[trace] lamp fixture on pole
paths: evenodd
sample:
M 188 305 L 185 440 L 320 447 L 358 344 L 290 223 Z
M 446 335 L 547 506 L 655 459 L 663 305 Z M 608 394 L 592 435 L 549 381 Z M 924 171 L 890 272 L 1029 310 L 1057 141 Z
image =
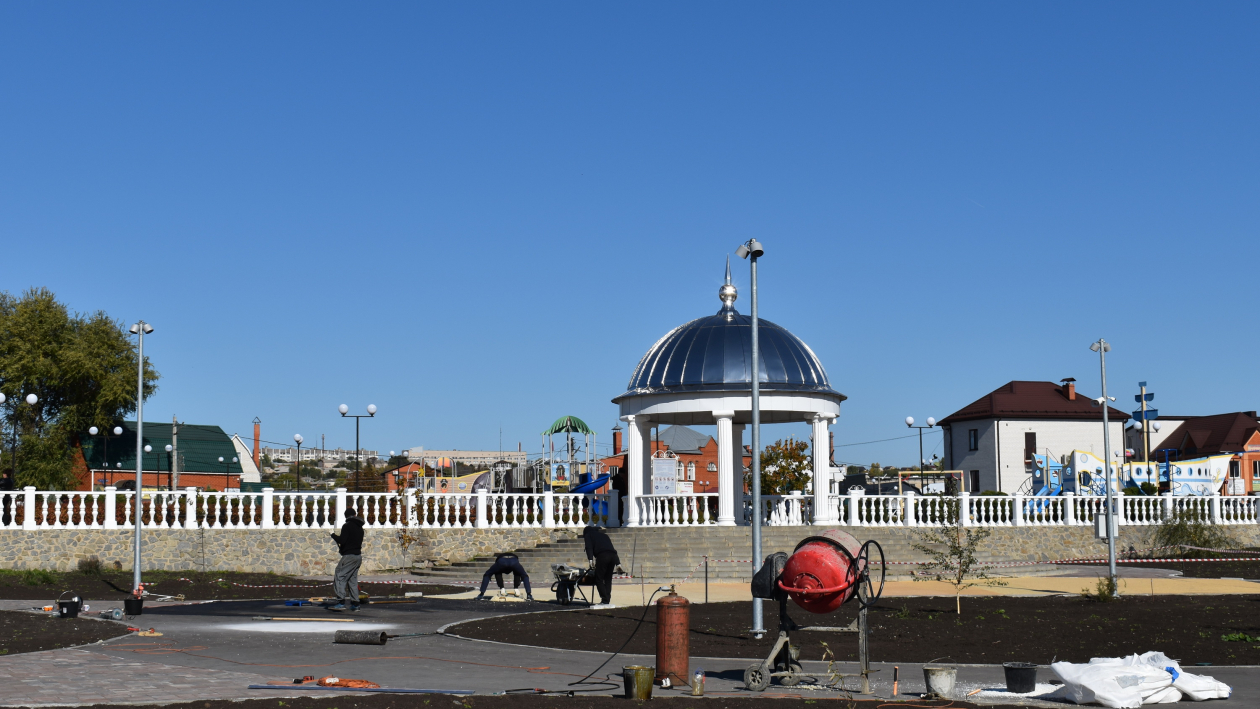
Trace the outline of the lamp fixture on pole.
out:
M 760 467 L 760 420 L 759 389 L 760 367 L 757 274 L 757 261 L 765 253 L 762 245 L 755 239 L 750 239 L 736 248 L 737 257 L 750 259 L 751 299 L 751 403 L 752 469 L 751 473 L 752 519 L 751 537 L 753 573 L 759 570 L 762 562 L 762 542 L 761 533 L 762 519 Z M 760 599 L 753 598 L 753 626 L 751 630 L 754 637 L 760 639 L 765 633 L 762 604 Z
M 355 492 L 359 492 L 359 468 L 360 446 L 360 419 L 366 417 L 374 417 L 378 409 L 374 404 L 369 404 L 367 407 L 368 414 L 364 415 L 352 415 L 348 413 L 349 408 L 346 404 L 342 404 L 337 408 L 343 418 L 354 418 L 356 423 L 355 456 L 354 481 Z
M 1118 588 L 1114 531 L 1115 507 L 1112 478 L 1112 463 L 1107 452 L 1111 451 L 1109 436 L 1109 410 L 1108 401 L 1115 401 L 1107 396 L 1105 360 L 1105 355 L 1112 348 L 1105 340 L 1101 338 L 1090 346 L 1091 351 L 1098 353 L 1100 357 L 1100 368 L 1102 396 L 1094 401 L 1096 405 L 1102 406 L 1102 415 L 1104 427 L 1104 483 L 1106 491 L 1105 518 L 1108 553 L 1108 571 L 1113 598 L 1118 596 Z
M 919 471 L 920 493 L 924 488 L 923 474 L 924 470 L 923 445 L 922 434 L 924 429 L 929 429 L 934 428 L 936 421 L 933 417 L 928 417 L 926 421 L 926 426 L 916 426 L 914 417 L 905 417 L 905 422 L 908 427 L 918 430 L 919 446 Z M 898 493 L 902 495 L 902 477 L 899 473 L 898 478 Z
M 142 478 L 143 456 L 143 437 L 144 371 L 145 367 L 144 352 L 144 336 L 153 332 L 154 328 L 145 321 L 141 320 L 130 326 L 129 331 L 138 336 L 136 423 L 136 472 L 133 509 L 134 518 L 133 565 L 133 592 L 138 599 L 143 592 L 141 584 L 142 552 L 143 482 Z M 121 432 L 121 427 L 115 427 L 116 434 Z
M 304 440 L 303 436 L 300 434 L 294 434 L 293 438 L 296 445 L 296 452 L 295 461 L 291 469 L 296 470 L 294 477 L 297 488 L 300 489 L 301 483 L 300 470 L 301 472 L 301 457 L 300 453 L 301 445 Z

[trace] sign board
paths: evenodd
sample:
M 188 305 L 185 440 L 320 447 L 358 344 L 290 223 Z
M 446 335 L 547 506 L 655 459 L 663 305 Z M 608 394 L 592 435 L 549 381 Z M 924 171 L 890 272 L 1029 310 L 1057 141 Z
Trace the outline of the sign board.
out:
M 1145 414 L 1145 419 L 1152 420 L 1158 418 L 1158 409 L 1149 408 L 1144 412 L 1142 412 L 1140 409 L 1132 412 L 1133 419 L 1140 421 L 1143 420 L 1143 413 Z
M 565 465 L 557 463 L 553 463 L 551 467 L 551 486 L 556 486 L 567 487 L 570 483 L 570 477 Z
M 1243 496 L 1247 495 L 1247 481 L 1240 477 L 1232 477 L 1228 479 L 1228 494 L 1232 496 Z
M 1260 452 L 1260 444 L 1246 444 L 1245 447 L 1245 452 Z
M 689 495 L 694 494 L 694 482 L 688 481 L 677 481 L 678 494 Z
M 652 458 L 652 495 L 672 495 L 677 494 L 677 460 L 672 458 Z

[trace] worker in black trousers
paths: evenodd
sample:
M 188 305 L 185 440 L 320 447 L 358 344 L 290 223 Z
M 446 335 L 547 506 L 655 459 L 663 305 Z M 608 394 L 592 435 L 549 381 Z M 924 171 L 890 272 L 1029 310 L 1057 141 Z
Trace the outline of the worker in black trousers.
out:
M 503 574 L 511 572 L 513 576 L 513 587 L 517 588 L 523 582 L 526 590 L 527 600 L 534 601 L 528 575 L 520 563 L 517 555 L 511 552 L 497 553 L 495 563 L 484 573 L 479 593 L 475 600 L 487 600 L 485 593 L 491 577 L 495 577 L 499 589 L 504 588 Z
M 586 554 L 589 562 L 593 562 L 595 574 L 595 586 L 600 598 L 600 606 L 611 607 L 611 589 L 614 570 L 620 562 L 616 549 L 604 529 L 592 523 L 585 527 L 583 533 Z

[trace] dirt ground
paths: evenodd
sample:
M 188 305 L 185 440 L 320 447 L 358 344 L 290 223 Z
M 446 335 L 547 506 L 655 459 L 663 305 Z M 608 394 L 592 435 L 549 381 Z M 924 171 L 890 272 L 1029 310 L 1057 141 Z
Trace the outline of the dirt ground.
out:
M 489 696 L 424 695 L 416 694 L 380 694 L 368 696 L 357 696 L 326 692 L 328 696 L 232 701 L 219 700 L 164 704 L 164 709 L 444 709 L 626 709 L 645 706 L 643 701 L 628 702 L 622 697 L 577 695 L 573 696 L 524 694 Z M 877 701 L 836 700 L 795 697 L 776 698 L 764 695 L 757 697 L 708 696 L 701 698 L 677 697 L 654 697 L 650 706 L 667 709 L 764 709 L 768 706 L 805 709 L 805 704 L 846 709 L 873 709 L 900 705 Z M 960 701 L 929 701 L 917 700 L 910 706 L 916 709 L 978 709 L 977 705 Z M 80 709 L 142 709 L 142 705 L 111 704 L 86 706 Z M 1009 705 L 986 705 L 983 709 L 1015 709 Z M 151 705 L 143 705 L 143 709 L 151 709 Z
M 1124 564 L 1125 567 L 1141 567 L 1170 569 L 1182 572 L 1182 576 L 1197 578 L 1229 578 L 1260 579 L 1260 559 L 1253 561 L 1161 562 L 1155 562 L 1139 564 Z
M 226 572 L 175 572 L 153 571 L 142 574 L 148 589 L 153 594 L 184 595 L 186 600 L 266 599 L 310 597 L 332 594 L 332 582 L 319 582 L 280 575 Z M 132 577 L 130 572 L 108 571 L 95 575 L 78 572 L 29 572 L 0 570 L 0 599 L 31 600 L 46 599 L 50 602 L 66 591 L 70 591 L 89 601 L 121 601 L 131 591 Z M 463 592 L 469 589 L 462 587 L 436 585 L 361 583 L 361 590 L 375 596 L 401 595 L 407 591 L 419 591 L 428 595 Z
M 81 645 L 128 634 L 127 625 L 119 623 L 95 620 L 88 618 L 63 619 L 55 615 L 45 615 L 21 611 L 0 611 L 0 656 Z
M 954 598 L 886 598 L 869 611 L 872 661 L 926 662 L 944 657 L 960 663 L 1036 662 L 1044 665 L 1057 659 L 1085 663 L 1092 657 L 1115 656 L 1158 650 L 1190 667 L 1200 662 L 1222 665 L 1260 664 L 1260 596 L 1130 596 L 1106 603 L 1075 597 L 971 597 L 962 599 L 962 617 L 956 616 Z M 470 622 L 454 626 L 447 632 L 466 637 L 549 647 L 610 652 L 616 650 L 637 627 L 643 608 L 626 608 L 607 611 L 582 610 L 532 614 Z M 766 625 L 777 632 L 757 641 L 746 632 L 751 623 L 751 602 L 702 604 L 690 606 L 690 652 L 691 656 L 757 658 L 767 654 L 777 634 L 778 605 L 768 601 L 763 604 Z M 848 634 L 796 631 L 792 640 L 802 648 L 802 660 L 822 660 L 826 642 L 838 660 L 857 660 L 856 636 Z M 789 602 L 789 614 L 799 625 L 845 626 L 855 618 L 858 607 L 852 602 L 829 616 L 812 615 Z M 625 651 L 642 654 L 655 654 L 655 610 L 652 606 Z

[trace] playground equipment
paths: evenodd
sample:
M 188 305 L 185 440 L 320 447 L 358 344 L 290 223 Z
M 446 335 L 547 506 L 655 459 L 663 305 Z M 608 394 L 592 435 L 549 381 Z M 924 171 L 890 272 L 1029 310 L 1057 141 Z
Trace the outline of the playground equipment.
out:
M 1111 466 L 1114 494 L 1123 494 L 1123 488 L 1135 488 L 1145 494 L 1141 487 L 1142 483 L 1149 483 L 1159 489 L 1166 489 L 1176 496 L 1209 496 L 1218 492 L 1225 483 L 1230 469 L 1231 453 L 1172 462 L 1132 462 Z M 1075 450 L 1059 462 L 1048 455 L 1034 454 L 1030 494 L 1036 496 L 1057 496 L 1069 491 L 1079 495 L 1102 496 L 1106 494 L 1102 460 L 1089 452 Z
M 775 677 L 782 686 L 793 686 L 808 678 L 799 662 L 800 648 L 791 644 L 790 632 L 800 630 L 858 634 L 860 672 L 856 675 L 833 675 L 839 682 L 848 677 L 860 677 L 862 694 L 870 694 L 869 626 L 867 620 L 867 609 L 877 601 L 883 590 L 885 565 L 882 547 L 873 540 L 863 544 L 847 533 L 832 529 L 818 536 L 807 537 L 796 546 L 792 555 L 781 552 L 769 555 L 751 583 L 753 598 L 779 601 L 779 632 L 777 640 L 766 659 L 747 668 L 744 674 L 744 684 L 751 691 L 764 691 Z M 860 605 L 857 618 L 848 627 L 799 626 L 787 615 L 788 598 L 810 613 L 826 614 L 855 599 Z M 873 581 L 872 572 L 878 573 L 878 582 Z M 877 560 L 872 558 L 871 553 L 878 553 Z M 878 563 L 878 569 L 871 569 L 873 563 Z

